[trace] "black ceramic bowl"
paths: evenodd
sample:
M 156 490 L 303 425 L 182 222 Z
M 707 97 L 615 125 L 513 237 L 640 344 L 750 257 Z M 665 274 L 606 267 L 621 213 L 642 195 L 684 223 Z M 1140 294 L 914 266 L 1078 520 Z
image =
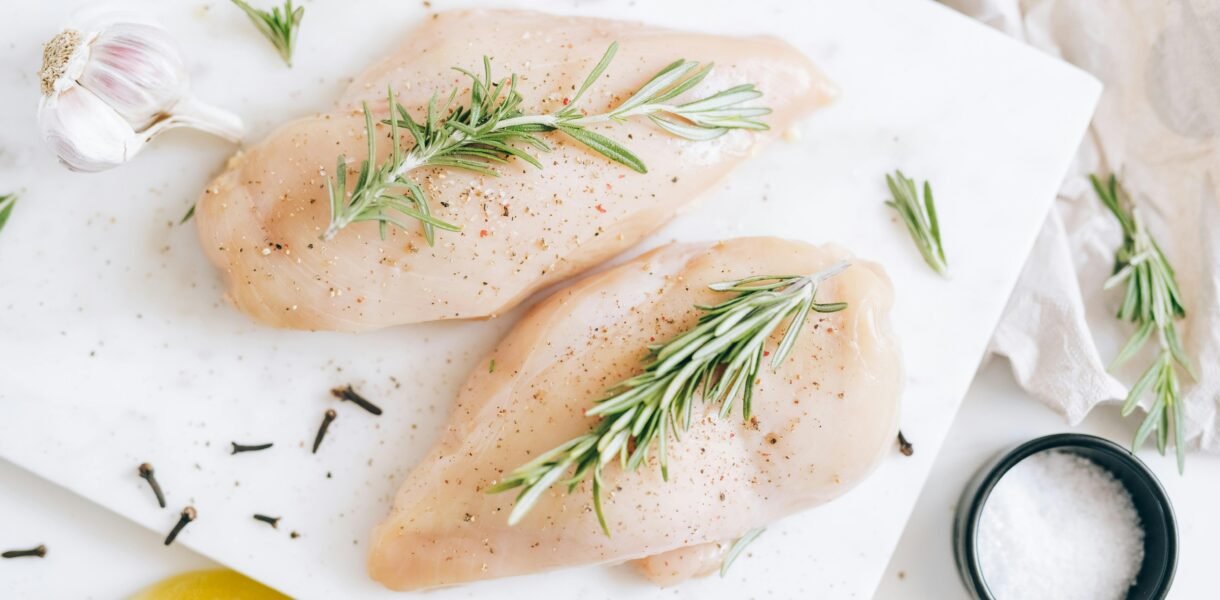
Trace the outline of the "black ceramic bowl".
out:
M 1073 453 L 1088 459 L 1111 472 L 1130 492 L 1145 532 L 1145 556 L 1135 583 L 1129 591 L 1128 600 L 1161 600 L 1167 596 L 1174 576 L 1177 558 L 1177 527 L 1171 504 L 1158 480 L 1145 464 L 1125 448 L 1105 439 L 1089 435 L 1067 433 L 1045 436 L 1018 445 L 1000 454 L 981 468 L 967 485 L 959 502 L 954 525 L 954 552 L 959 572 L 968 591 L 978 600 L 995 600 L 985 581 L 979 565 L 977 553 L 977 534 L 982 510 L 992 490 L 1006 472 L 1023 459 L 1040 452 L 1055 449 Z

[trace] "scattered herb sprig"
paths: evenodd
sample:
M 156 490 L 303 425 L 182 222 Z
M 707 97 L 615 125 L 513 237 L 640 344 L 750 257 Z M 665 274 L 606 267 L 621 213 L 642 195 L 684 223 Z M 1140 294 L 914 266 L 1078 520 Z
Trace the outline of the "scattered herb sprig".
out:
M 893 198 L 885 203 L 894 208 L 900 215 L 925 261 L 933 270 L 944 276 L 947 272 L 947 263 L 941 239 L 939 224 L 930 182 L 925 181 L 923 187 L 923 199 L 921 203 L 915 182 L 898 170 L 892 175 L 886 174 L 886 183 Z
M 1123 416 L 1131 415 L 1145 392 L 1152 390 L 1154 401 L 1135 436 L 1133 446 L 1138 449 L 1155 430 L 1158 451 L 1163 455 L 1172 436 L 1179 472 L 1184 472 L 1185 450 L 1182 434 L 1184 418 L 1175 363 L 1194 379 L 1194 370 L 1181 344 L 1175 322 L 1186 315 L 1175 273 L 1163 251 L 1147 230 L 1132 200 L 1119 185 L 1113 174 L 1104 184 L 1096 175 L 1090 175 L 1091 182 L 1101 201 L 1120 223 L 1124 239 L 1116 252 L 1114 274 L 1103 284 L 1106 290 L 1125 283 L 1125 293 L 1116 317 L 1136 324 L 1137 329 L 1113 360 L 1112 369 L 1132 358 L 1156 334 L 1158 349 L 1157 358 L 1130 389 L 1122 409 Z
M 829 313 L 847 308 L 845 303 L 821 304 L 814 299 L 820 283 L 848 267 L 844 262 L 808 276 L 758 276 L 710 285 L 711 290 L 737 293 L 734 298 L 713 306 L 697 305 L 703 312 L 696 326 L 668 342 L 650 347 L 649 361 L 643 373 L 619 383 L 585 415 L 603 417 L 592 431 L 566 442 L 514 470 L 486 491 L 493 494 L 522 487 L 508 520 L 510 526 L 521 520 L 551 486 L 564 481 L 570 492 L 591 474 L 593 506 L 604 533 L 611 535 L 602 509 L 603 467 L 618 458 L 623 469 L 637 470 L 655 447 L 662 476 L 668 480 L 668 435 L 688 430 L 692 422 L 696 395 L 718 408 L 721 419 L 729 415 L 736 399 L 740 398 L 743 420 L 751 419 L 754 383 L 766 353 L 764 343 L 785 321 L 789 322 L 769 365 L 777 370 L 794 346 L 810 312 Z M 565 475 L 574 467 L 574 473 L 565 480 Z
M 254 25 L 272 44 L 288 66 L 292 67 L 292 58 L 295 48 L 299 26 L 304 13 L 304 7 L 294 7 L 292 0 L 286 0 L 282 9 L 278 7 L 274 7 L 269 11 L 254 8 L 242 0 L 230 0 L 243 11 Z
M 331 220 L 321 239 L 330 239 L 351 222 L 378 221 L 384 238 L 387 224 L 405 229 L 405 223 L 394 213 L 420 221 L 427 242 L 433 245 L 435 228 L 456 232 L 461 228 L 431 216 L 426 191 L 408 176 L 414 170 L 426 167 L 456 168 L 490 176 L 498 175 L 495 167 L 515 157 L 541 169 L 542 165 L 529 151 L 547 152 L 551 148 L 536 134 L 557 131 L 611 160 L 644 174 L 648 170 L 643 161 L 620 143 L 588 127 L 599 123 L 622 122 L 635 117 L 647 117 L 657 126 L 677 136 L 696 141 L 711 140 L 733 129 L 762 130 L 769 128 L 759 118 L 771 112 L 770 108 L 744 105 L 762 95 L 752 84 L 738 85 L 694 101 L 676 104 L 673 100 L 702 82 L 710 73 L 714 65 L 679 59 L 661 70 L 626 100 L 604 113 L 586 115 L 580 104 L 586 93 L 607 70 L 619 46 L 613 42 L 573 96 L 558 112 L 533 116 L 522 112 L 516 74 L 502 80 L 493 79 L 489 57 L 484 57 L 482 75 L 455 68 L 470 79 L 470 94 L 465 103 L 455 104 L 456 88 L 443 104 L 435 96 L 429 101 L 424 119 L 418 123 L 396 99 L 393 90 L 388 90 L 389 124 L 392 151 L 385 161 L 377 164 L 374 120 L 366 103 L 364 109 L 369 156 L 362 161 L 354 187 L 348 192 L 346 156 L 339 156 L 334 177 L 328 180 Z M 400 139 L 405 129 L 415 143 L 408 151 L 401 148 Z
M 2 230 L 6 224 L 10 216 L 17 201 L 17 194 L 6 194 L 4 195 L 0 195 L 0 230 Z
M 722 561 L 719 573 L 721 578 L 725 577 L 728 571 L 731 566 L 744 550 L 748 546 L 758 537 L 765 532 L 765 528 L 756 528 L 747 532 L 741 537 L 734 541 Z

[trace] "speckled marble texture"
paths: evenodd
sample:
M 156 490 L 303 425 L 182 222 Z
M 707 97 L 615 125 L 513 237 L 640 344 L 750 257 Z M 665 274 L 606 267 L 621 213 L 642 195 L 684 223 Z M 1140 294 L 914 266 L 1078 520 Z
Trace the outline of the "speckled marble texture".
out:
M 434 440 L 463 376 L 521 314 L 519 310 L 492 321 L 414 326 L 361 335 L 275 331 L 258 327 L 223 303 L 219 281 L 197 246 L 194 229 L 175 224 L 233 147 L 190 132 L 170 133 L 125 168 L 97 175 L 68 174 L 42 146 L 34 122 L 40 42 L 51 37 L 74 3 L 44 2 L 0 23 L 0 39 L 9 50 L 0 63 L 0 186 L 23 193 L 0 242 L 0 455 L 160 533 L 167 531 L 188 502 L 200 512 L 178 541 L 298 597 L 375 597 L 382 590 L 364 576 L 365 539 L 404 474 Z M 804 49 L 842 87 L 841 100 L 801 125 L 799 140 L 773 145 L 650 242 L 763 234 L 837 242 L 887 266 L 899 296 L 894 315 L 909 374 L 902 428 L 921 450 L 909 459 L 894 453 L 869 481 L 834 504 L 779 522 L 752 546 L 728 575 L 658 591 L 624 567 L 589 567 L 429 593 L 429 598 L 582 596 L 866 598 L 878 581 L 1094 106 L 1100 87 L 1093 79 L 930 2 L 895 0 L 791 2 L 714 0 L 657 4 L 616 0 L 577 2 L 547 0 L 528 6 L 727 33 L 773 33 Z M 294 69 L 289 70 L 228 2 L 137 2 L 137 8 L 160 19 L 182 43 L 199 97 L 241 113 L 256 140 L 281 121 L 327 106 L 350 77 L 395 44 L 395 37 L 428 13 L 424 5 L 384 0 L 307 3 Z M 944 282 L 923 265 L 900 223 L 885 209 L 882 173 L 896 167 L 935 184 L 953 279 Z M 352 383 L 386 410 L 380 418 L 329 398 L 330 386 Z M 135 470 L 145 460 L 155 465 L 170 506 L 159 510 Z M 333 406 L 340 414 L 317 456 L 308 452 L 323 412 Z M 267 452 L 229 456 L 229 442 L 275 442 Z M 255 512 L 284 516 L 277 531 L 250 518 Z M 434 10 L 480 3 L 433 1 Z

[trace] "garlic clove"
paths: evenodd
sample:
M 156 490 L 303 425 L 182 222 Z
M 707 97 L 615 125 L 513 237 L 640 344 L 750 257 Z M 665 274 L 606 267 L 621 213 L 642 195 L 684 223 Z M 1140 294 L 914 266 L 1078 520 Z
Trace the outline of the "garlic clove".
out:
M 123 117 L 89 90 L 79 86 L 72 86 L 51 97 L 44 97 L 39 109 L 39 123 L 43 137 L 51 146 L 63 164 L 75 171 L 94 172 L 105 170 L 123 164 L 138 151 L 143 142 Z
M 83 86 L 103 98 L 139 132 L 165 116 L 188 91 L 188 80 L 186 70 L 178 50 L 165 32 L 159 28 L 140 23 L 115 23 L 102 30 L 90 44 L 90 56 L 77 81 Z

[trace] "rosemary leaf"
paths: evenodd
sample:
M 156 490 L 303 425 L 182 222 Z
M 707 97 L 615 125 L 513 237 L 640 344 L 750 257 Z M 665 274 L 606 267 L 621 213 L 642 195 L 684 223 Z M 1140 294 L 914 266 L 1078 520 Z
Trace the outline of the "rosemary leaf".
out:
M 17 201 L 17 194 L 6 194 L 4 195 L 0 195 L 0 230 L 4 230 L 3 229 L 11 215 Z
M 194 217 L 196 210 L 196 204 L 191 204 L 191 205 L 179 222 L 179 225 L 183 225 L 189 221 Z
M 562 125 L 558 129 L 562 132 L 608 158 L 626 166 L 639 173 L 647 173 L 647 167 L 639 158 L 615 141 L 602 135 L 582 127 Z
M 768 127 L 760 118 L 770 113 L 770 108 L 744 105 L 763 96 L 752 84 L 738 85 L 687 103 L 673 105 L 671 101 L 695 87 L 712 71 L 712 65 L 685 60 L 675 61 L 656 74 L 625 101 L 604 113 L 587 115 L 577 106 L 609 67 L 617 51 L 618 43 L 612 43 L 566 105 L 553 114 L 524 114 L 516 76 L 494 80 L 489 57 L 484 59 L 481 74 L 454 67 L 470 81 L 470 95 L 458 103 L 456 88 L 442 105 L 435 96 L 429 101 L 423 122 L 417 122 L 389 89 L 389 117 L 381 122 L 391 127 L 392 154 L 378 165 L 373 140 L 377 134 L 370 111 L 365 107 L 369 154 L 351 191 L 346 188 L 346 159 L 340 156 L 334 178 L 328 182 L 332 220 L 321 239 L 331 239 L 352 222 L 376 221 L 383 225 L 405 228 L 404 222 L 388 214 L 393 211 L 420 221 L 428 244 L 434 244 L 434 228 L 459 231 L 460 227 L 429 217 L 429 199 L 423 189 L 409 178 L 412 171 L 427 167 L 455 168 L 490 176 L 497 176 L 497 166 L 517 158 L 541 170 L 543 166 L 533 152 L 550 152 L 550 146 L 537 134 L 557 132 L 614 162 L 644 174 L 648 169 L 641 159 L 622 144 L 590 127 L 602 123 L 618 123 L 637 117 L 645 118 L 666 132 L 693 141 L 711 140 L 734 129 L 758 131 Z M 403 132 L 411 137 L 414 146 L 405 151 L 398 140 Z
M 721 578 L 725 577 L 730 567 L 744 550 L 750 544 L 765 531 L 765 528 L 756 528 L 749 531 L 740 538 L 735 541 L 724 558 L 719 573 Z
M 1185 408 L 1181 405 L 1180 386 L 1176 369 L 1179 365 L 1193 378 L 1195 374 L 1192 364 L 1181 345 L 1175 323 L 1186 315 L 1174 271 L 1160 247 L 1147 230 L 1134 203 L 1112 175 L 1104 182 L 1095 175 L 1090 175 L 1091 182 L 1100 200 L 1118 220 L 1123 232 L 1123 240 L 1116 252 L 1114 273 L 1103 286 L 1107 289 L 1125 284 L 1123 299 L 1116 317 L 1133 323 L 1138 327 L 1109 366 L 1113 369 L 1134 357 L 1156 333 L 1158 350 L 1156 358 L 1131 388 L 1122 408 L 1123 417 L 1130 415 L 1146 393 L 1152 392 L 1153 403 L 1135 435 L 1133 446 L 1137 450 L 1155 432 L 1158 451 L 1164 454 L 1172 437 L 1179 472 L 1184 472 L 1185 448 L 1181 438 Z
M 256 28 L 270 41 L 287 65 L 292 68 L 292 56 L 295 48 L 299 26 L 304 13 L 304 7 L 298 7 L 294 8 L 292 0 L 286 0 L 283 8 L 275 7 L 269 12 L 264 10 L 254 8 L 242 0 L 230 0 L 237 6 L 244 11 Z
M 694 327 L 663 344 L 651 347 L 643 372 L 610 388 L 606 396 L 586 411 L 586 415 L 602 417 L 592 430 L 551 449 L 507 474 L 504 479 L 488 488 L 487 494 L 522 488 L 508 519 L 510 526 L 520 521 L 551 486 L 566 481 L 570 493 L 591 473 L 593 480 L 593 507 L 603 531 L 610 536 L 601 501 L 603 467 L 617 459 L 624 470 L 636 471 L 654 447 L 663 478 L 668 480 L 668 437 L 690 429 L 697 395 L 703 403 L 719 407 L 719 417 L 728 417 L 736 400 L 741 398 L 742 419 L 749 421 L 754 383 L 766 352 L 763 344 L 787 321 L 785 333 L 769 364 L 777 370 L 791 351 L 795 337 L 804 327 L 808 312 L 832 312 L 846 308 L 846 303 L 820 304 L 814 300 L 820 283 L 849 267 L 845 261 L 810 276 L 759 276 L 712 284 L 710 290 L 737 293 L 735 297 L 714 306 L 697 306 L 703 313 Z M 572 477 L 562 479 L 572 469 Z
M 887 201 L 886 205 L 893 207 L 899 214 L 911 235 L 926 263 L 939 274 L 947 275 L 947 262 L 942 244 L 938 219 L 930 184 L 925 181 L 923 188 L 923 202 L 920 201 L 915 182 L 898 170 L 892 175 L 886 175 L 886 182 L 892 196 L 892 200 Z

